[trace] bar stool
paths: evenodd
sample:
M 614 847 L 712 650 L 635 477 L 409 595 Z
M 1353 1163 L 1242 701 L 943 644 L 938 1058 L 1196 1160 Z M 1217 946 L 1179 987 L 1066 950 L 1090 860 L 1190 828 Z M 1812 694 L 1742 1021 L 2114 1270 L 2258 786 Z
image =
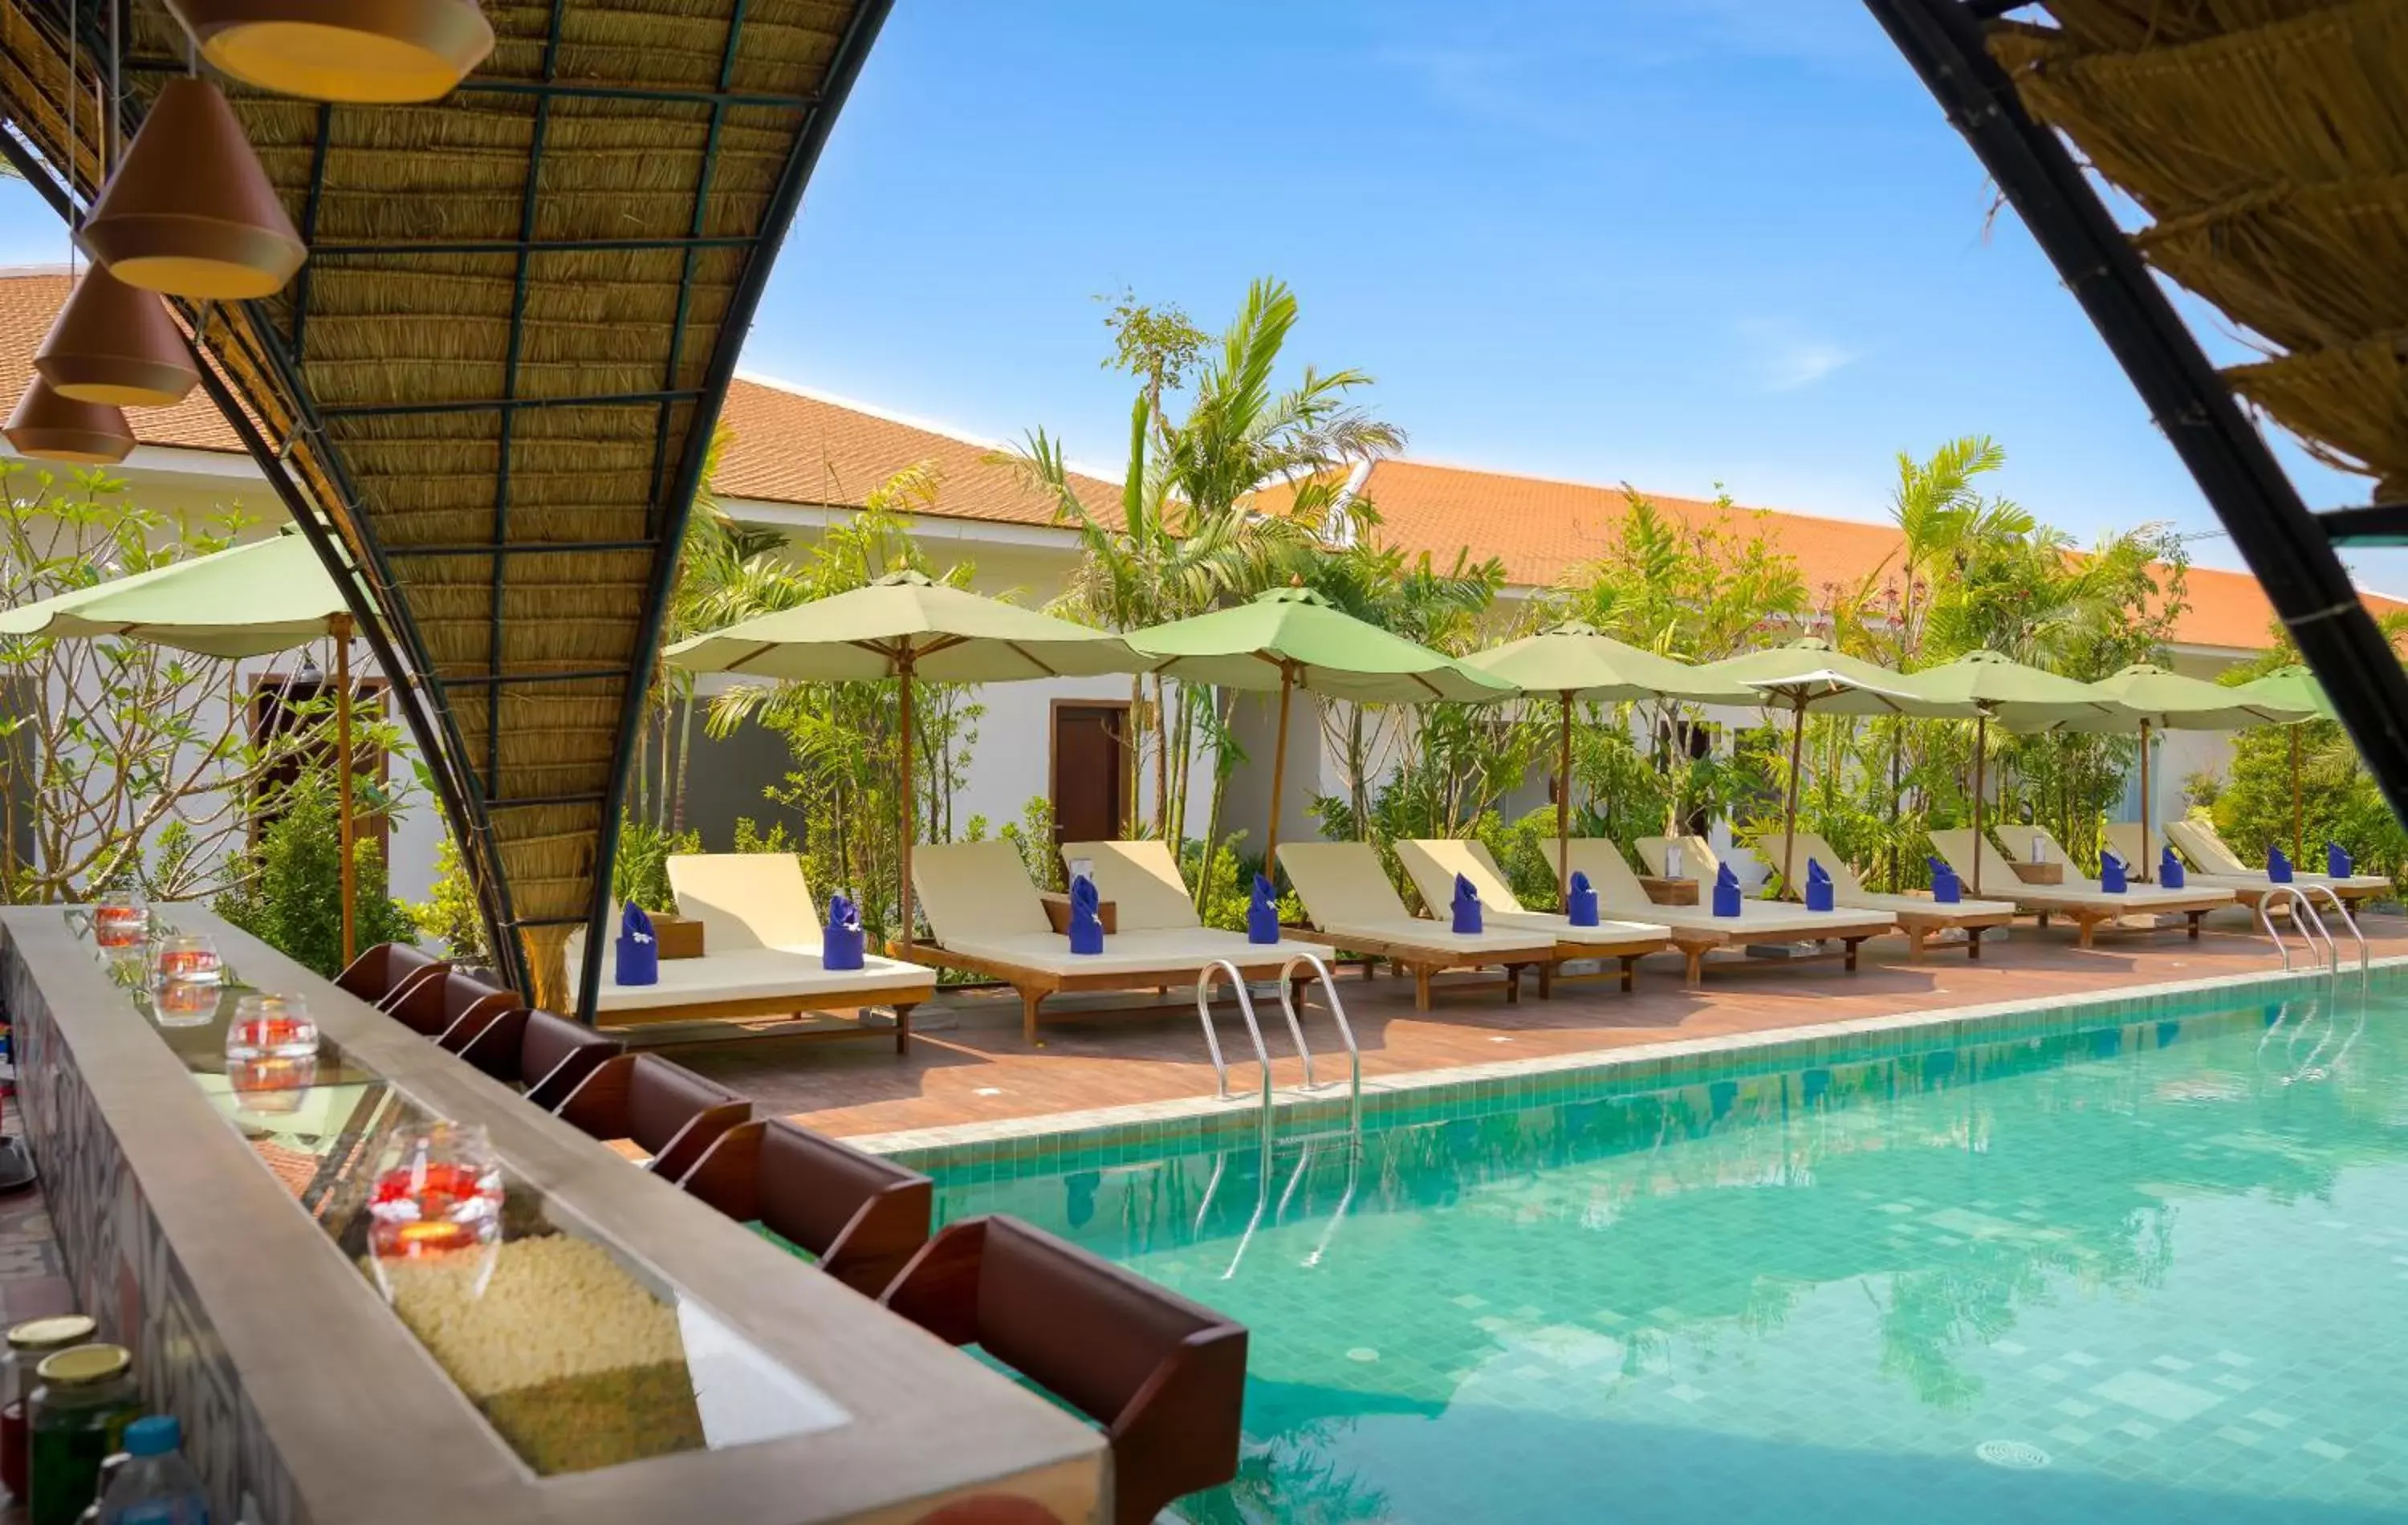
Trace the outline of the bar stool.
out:
M 335 983 L 348 993 L 388 1011 L 391 1003 L 419 980 L 452 970 L 452 965 L 409 943 L 387 942 L 364 950 L 336 978 Z
M 929 1238 L 933 1189 L 930 1177 L 780 1118 L 738 1124 L 719 1137 L 679 1181 L 681 1187 L 738 1222 L 757 1224 L 815 1256 L 819 1270 L 868 1297 L 876 1297 Z
M 603 1060 L 570 1091 L 554 1114 L 598 1140 L 619 1146 L 646 1169 L 671 1181 L 679 1181 L 712 1143 L 733 1127 L 751 1118 L 751 1102 L 739 1094 L 653 1054 L 624 1054 Z
M 486 1023 L 457 1050 L 461 1057 L 494 1079 L 522 1088 L 526 1100 L 549 1112 L 555 1109 L 573 1088 L 604 1061 L 624 1052 L 624 1043 L 546 1011 L 514 1008 Z
M 450 970 L 415 980 L 385 1008 L 395 1019 L 455 1054 L 491 1021 L 519 1005 L 515 993 L 498 989 L 462 972 Z
M 1143 1525 L 1177 1498 L 1233 1479 L 1238 1464 L 1248 1337 L 1245 1327 L 1018 1219 L 989 1216 L 949 1226 L 915 1255 L 879 1300 L 892 1310 L 956 1346 L 972 1344 L 1099 1423 L 1111 1446 L 1116 1522 Z

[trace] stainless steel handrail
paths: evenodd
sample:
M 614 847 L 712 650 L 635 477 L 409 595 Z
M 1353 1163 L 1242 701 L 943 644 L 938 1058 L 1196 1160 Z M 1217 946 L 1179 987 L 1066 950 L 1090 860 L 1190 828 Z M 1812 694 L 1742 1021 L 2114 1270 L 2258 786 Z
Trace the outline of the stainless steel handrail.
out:
M 2337 982 L 2340 959 L 2336 942 L 2304 893 L 2295 884 L 2277 885 L 2258 900 L 2256 910 L 2259 924 L 2279 950 L 2286 973 L 2292 970 L 2291 952 L 2287 942 L 2274 928 L 2272 912 L 2276 905 L 2294 906 L 2292 920 L 2310 953 L 2317 952 L 2316 936 L 2320 934 L 2325 941 L 2325 955 L 2329 975 Z
M 1216 958 L 1199 972 L 1197 988 L 1197 1005 L 1210 1057 L 1217 1075 L 1219 1100 L 1231 1100 L 1226 1065 L 1211 1020 L 1211 999 L 1221 971 L 1226 971 L 1238 999 L 1239 1005 L 1261 1069 L 1261 1092 L 1267 1125 L 1272 1102 L 1272 1081 L 1269 1060 L 1254 1011 L 1248 985 L 1232 962 Z
M 1300 965 L 1310 967 L 1326 994 L 1332 1017 L 1350 1057 L 1350 1130 L 1359 1136 L 1362 1120 L 1360 1053 L 1331 973 L 1321 958 L 1308 952 L 1292 956 L 1282 968 L 1278 993 L 1300 1049 L 1305 1047 L 1299 1016 L 1295 1007 L 1293 976 Z M 1306 1090 L 1313 1089 L 1308 1053 Z
M 2352 934 L 2358 950 L 2362 990 L 2371 980 L 2371 947 L 2344 900 L 2330 884 L 2315 884 L 2306 887 L 2308 892 L 2321 893 L 2339 915 L 2344 925 Z

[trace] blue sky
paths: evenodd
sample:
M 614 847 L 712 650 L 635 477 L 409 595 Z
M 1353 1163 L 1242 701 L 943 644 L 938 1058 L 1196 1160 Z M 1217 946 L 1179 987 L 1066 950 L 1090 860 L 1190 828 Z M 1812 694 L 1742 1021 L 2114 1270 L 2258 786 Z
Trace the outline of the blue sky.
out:
M 1067 439 L 1074 460 L 1115 468 L 1125 437 L 1129 382 L 1104 369 L 1101 295 L 1128 287 L 1218 330 L 1257 274 L 1285 278 L 1303 303 L 1295 359 L 1370 371 L 1377 410 L 1405 429 L 1419 458 L 1699 496 L 1720 482 L 1745 503 L 1879 519 L 1899 452 L 1987 431 L 2009 450 L 1999 488 L 2082 538 L 2145 520 L 2175 521 L 2204 565 L 2241 565 L 2108 353 L 2011 212 L 1997 217 L 1984 173 L 1856 0 L 1525 0 L 1496 8 L 1392 0 L 899 0 L 831 141 L 747 346 L 747 368 L 985 435 L 1012 438 L 1039 424 Z M 0 260 L 58 259 L 56 228 L 15 188 L 0 190 Z M 2283 447 L 2313 505 L 2365 500 L 2364 483 L 2316 468 Z M 2392 554 L 2361 561 L 2369 584 L 2408 588 L 2408 564 Z

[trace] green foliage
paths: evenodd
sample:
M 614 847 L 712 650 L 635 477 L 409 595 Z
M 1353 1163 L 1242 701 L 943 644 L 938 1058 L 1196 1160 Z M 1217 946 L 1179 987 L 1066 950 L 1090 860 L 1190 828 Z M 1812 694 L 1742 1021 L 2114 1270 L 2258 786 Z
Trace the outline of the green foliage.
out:
M 623 817 L 619 850 L 613 868 L 612 899 L 622 905 L 631 900 L 650 911 L 667 911 L 675 905 L 674 893 L 666 876 L 666 858 L 673 854 L 692 854 L 703 851 L 698 831 L 670 832 L 649 821 Z
M 1054 823 L 1051 801 L 1043 796 L 1031 796 L 1025 803 L 1020 823 L 1003 823 L 998 835 L 1014 846 L 1031 880 L 1042 889 L 1058 890 L 1064 888 L 1064 866 L 1054 845 Z
M 427 901 L 408 903 L 402 908 L 421 937 L 443 943 L 456 961 L 471 965 L 490 962 L 491 955 L 486 943 L 486 928 L 477 891 L 455 841 L 448 835 L 439 842 L 437 854 L 437 875 Z
M 1206 927 L 1233 931 L 1246 931 L 1254 881 L 1264 866 L 1261 855 L 1241 853 L 1243 832 L 1226 839 L 1206 861 L 1205 845 L 1201 841 L 1186 843 L 1180 861 L 1183 879 L 1195 890 L 1199 918 Z M 1277 903 L 1283 925 L 1301 924 L 1303 917 L 1302 904 L 1291 889 L 1280 892 Z
M 230 922 L 258 937 L 321 975 L 332 976 L 342 969 L 341 904 L 338 892 L 341 859 L 338 807 L 334 781 L 324 770 L 308 769 L 278 797 L 279 813 L 262 835 L 255 872 L 216 897 L 215 909 Z M 383 860 L 372 838 L 354 842 L 356 945 L 362 949 L 391 941 L 415 942 L 412 919 L 389 897 Z

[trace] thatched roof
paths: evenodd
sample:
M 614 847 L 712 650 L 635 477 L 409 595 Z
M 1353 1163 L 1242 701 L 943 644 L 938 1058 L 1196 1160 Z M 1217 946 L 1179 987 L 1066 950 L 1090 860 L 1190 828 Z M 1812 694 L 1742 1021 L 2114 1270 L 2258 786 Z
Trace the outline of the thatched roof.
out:
M 2009 22 L 1995 26 L 1991 47 L 2035 116 L 2064 132 L 2103 177 L 2132 197 L 2154 220 L 2134 240 L 2146 260 L 2262 339 L 2269 357 L 2225 372 L 2236 392 L 2301 437 L 2323 460 L 2377 477 L 2380 500 L 2408 498 L 2408 7 L 2394 0 L 2045 0 L 2056 28 Z
M 569 928 L 595 909 L 600 846 L 614 807 L 682 515 L 752 301 L 824 136 L 884 11 L 884 0 L 488 0 L 498 46 L 461 91 L 430 107 L 328 107 L 228 87 L 236 110 L 312 253 L 300 278 L 278 298 L 207 314 L 203 340 L 366 575 L 385 632 L 426 698 L 440 766 L 505 915 L 526 933 L 543 995 L 561 1000 L 546 967 Z M 54 165 L 67 159 L 65 0 L 19 0 L 0 12 L 0 108 Z M 124 77 L 133 119 L 185 57 L 183 36 L 158 0 L 132 0 Z M 90 194 L 100 5 L 84 5 L 77 181 Z

